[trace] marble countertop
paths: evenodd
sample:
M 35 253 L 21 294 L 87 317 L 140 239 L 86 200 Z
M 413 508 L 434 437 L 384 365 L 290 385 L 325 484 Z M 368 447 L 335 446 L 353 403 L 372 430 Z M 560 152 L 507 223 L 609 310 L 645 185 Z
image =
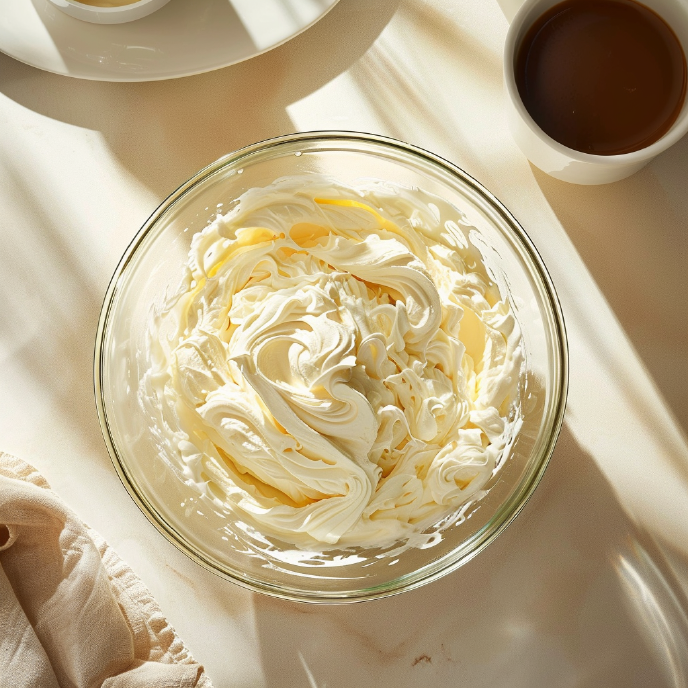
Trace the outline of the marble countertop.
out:
M 526 162 L 507 132 L 502 94 L 501 51 L 508 24 L 495 0 L 342 0 L 322 21 L 289 43 L 248 62 L 205 75 L 158 83 L 118 84 L 81 81 L 41 72 L 0 54 L 0 448 L 35 464 L 65 501 L 108 540 L 144 581 L 217 688 L 494 686 L 520 688 L 680 688 L 688 682 L 688 136 L 628 180 L 601 187 L 578 187 L 551 179 Z M 195 171 L 231 150 L 274 135 L 316 129 L 348 129 L 386 134 L 429 149 L 464 168 L 504 202 L 529 233 L 548 266 L 562 302 L 569 335 L 572 380 L 564 429 L 545 478 L 517 521 L 480 556 L 438 582 L 392 599 L 347 606 L 312 606 L 284 602 L 248 592 L 201 569 L 164 540 L 139 511 L 118 480 L 101 437 L 93 399 L 92 356 L 99 309 L 110 276 L 131 237 L 161 200 Z

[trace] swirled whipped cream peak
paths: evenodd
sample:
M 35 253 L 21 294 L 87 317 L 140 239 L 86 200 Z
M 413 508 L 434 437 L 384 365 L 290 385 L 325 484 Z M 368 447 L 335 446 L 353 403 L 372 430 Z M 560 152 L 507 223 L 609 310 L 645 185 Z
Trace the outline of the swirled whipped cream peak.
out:
M 419 190 L 373 181 L 351 187 L 320 175 L 285 178 L 243 194 L 233 208 L 194 236 L 180 287 L 152 311 L 146 352 L 148 368 L 138 394 L 165 460 L 191 489 L 212 501 L 216 508 L 265 534 L 305 549 L 357 546 L 383 546 L 412 537 L 468 501 L 481 497 L 513 435 L 518 418 L 517 394 L 523 361 L 522 336 L 508 301 L 490 277 L 461 212 L 447 202 Z

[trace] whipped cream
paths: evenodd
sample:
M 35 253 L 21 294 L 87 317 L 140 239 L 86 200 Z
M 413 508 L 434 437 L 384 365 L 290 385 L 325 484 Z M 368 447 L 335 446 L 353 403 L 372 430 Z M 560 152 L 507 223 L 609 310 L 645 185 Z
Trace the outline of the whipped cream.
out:
M 174 293 L 153 309 L 147 340 L 147 366 L 138 395 L 165 460 L 193 492 L 202 494 L 227 516 L 303 549 L 357 546 L 381 546 L 408 539 L 472 499 L 478 499 L 499 464 L 519 422 L 517 395 L 523 359 L 522 337 L 514 313 L 489 274 L 461 211 L 426 192 L 375 181 L 351 187 L 318 175 L 287 178 L 245 192 L 232 209 L 193 237 L 183 279 Z

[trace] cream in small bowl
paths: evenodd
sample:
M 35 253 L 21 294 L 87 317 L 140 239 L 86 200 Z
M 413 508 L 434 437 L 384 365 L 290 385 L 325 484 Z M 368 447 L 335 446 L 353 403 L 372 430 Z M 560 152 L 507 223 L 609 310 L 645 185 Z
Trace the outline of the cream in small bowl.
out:
M 163 7 L 170 0 L 85 0 L 81 1 L 71 0 L 49 0 L 59 9 L 70 16 L 87 22 L 103 24 L 112 24 L 130 22 L 144 17 Z

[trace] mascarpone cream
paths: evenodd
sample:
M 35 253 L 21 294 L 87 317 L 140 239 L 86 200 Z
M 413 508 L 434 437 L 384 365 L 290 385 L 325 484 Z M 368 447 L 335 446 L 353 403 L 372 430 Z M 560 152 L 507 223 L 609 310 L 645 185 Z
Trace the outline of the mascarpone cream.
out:
M 261 532 L 303 548 L 381 546 L 411 537 L 469 500 L 480 498 L 513 435 L 518 419 L 517 393 L 523 360 L 521 331 L 505 296 L 490 277 L 460 210 L 430 194 L 377 181 L 351 187 L 317 175 L 281 179 L 269 186 L 246 191 L 231 211 L 194 236 L 181 285 L 152 311 L 147 344 L 147 366 L 138 395 L 165 459 L 181 479 L 231 518 L 243 520 Z

